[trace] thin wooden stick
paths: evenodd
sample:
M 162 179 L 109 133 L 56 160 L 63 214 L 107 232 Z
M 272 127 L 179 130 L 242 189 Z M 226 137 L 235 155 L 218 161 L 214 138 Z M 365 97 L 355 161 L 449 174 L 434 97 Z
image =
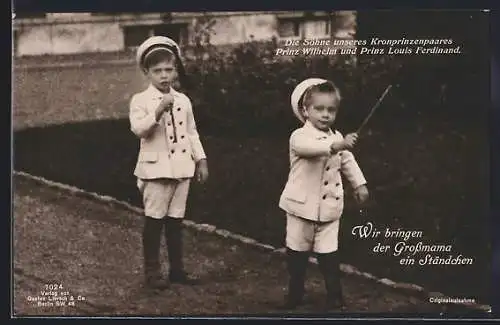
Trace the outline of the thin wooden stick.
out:
M 376 109 L 380 104 L 389 91 L 392 87 L 392 84 L 385 89 L 385 90 L 381 96 L 372 108 L 370 112 L 366 118 L 364 120 L 356 132 L 357 133 L 359 134 L 361 130 L 366 124 L 370 118 L 371 118 L 374 113 Z

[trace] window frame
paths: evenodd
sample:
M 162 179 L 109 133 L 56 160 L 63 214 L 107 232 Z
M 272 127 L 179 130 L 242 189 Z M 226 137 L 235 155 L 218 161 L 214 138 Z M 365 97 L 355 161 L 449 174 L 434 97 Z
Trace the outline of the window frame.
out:
M 302 39 L 303 33 L 303 19 L 299 17 L 278 17 L 278 26 L 277 30 L 278 36 L 280 40 L 298 40 Z M 294 24 L 293 29 L 294 27 L 294 35 L 295 33 L 295 28 L 297 32 L 296 35 L 288 36 L 283 36 L 280 34 L 280 30 L 281 24 L 286 23 L 290 22 Z
M 278 24 L 277 33 L 280 40 L 301 40 L 305 38 L 305 25 L 309 22 L 325 22 L 325 29 L 324 34 L 315 36 L 318 38 L 327 38 L 331 37 L 332 33 L 332 23 L 328 16 L 324 17 L 305 17 L 277 17 Z M 282 36 L 280 33 L 280 24 L 281 24 L 287 22 L 292 22 L 297 24 L 296 28 L 298 32 L 298 35 L 290 36 Z
M 158 35 L 157 30 L 165 26 L 179 26 L 179 34 L 172 38 L 175 40 L 177 39 L 180 46 L 185 45 L 185 43 L 189 42 L 189 27 L 187 23 L 164 23 L 162 24 L 147 24 L 129 25 L 125 25 L 121 26 L 123 31 L 124 39 L 124 45 L 125 49 L 136 49 L 145 39 L 149 37 Z M 136 28 L 143 28 L 148 31 L 146 35 L 142 36 L 136 45 L 129 45 L 127 41 L 127 30 L 134 29 Z

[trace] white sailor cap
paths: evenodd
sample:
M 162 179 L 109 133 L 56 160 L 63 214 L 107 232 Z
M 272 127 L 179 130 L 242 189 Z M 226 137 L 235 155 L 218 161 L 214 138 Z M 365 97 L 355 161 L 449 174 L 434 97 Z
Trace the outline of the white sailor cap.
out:
M 303 123 L 305 123 L 305 118 L 301 112 L 302 107 L 299 107 L 301 103 L 302 98 L 307 89 L 308 89 L 312 86 L 322 84 L 328 81 L 320 78 L 310 78 L 303 81 L 296 86 L 291 95 L 291 105 L 294 113 L 299 120 Z
M 180 64 L 181 51 L 179 45 L 175 41 L 170 38 L 163 36 L 152 36 L 144 41 L 137 49 L 136 58 L 137 63 L 142 69 L 145 57 L 149 54 L 156 50 L 162 49 L 163 50 L 167 50 L 173 53 Z

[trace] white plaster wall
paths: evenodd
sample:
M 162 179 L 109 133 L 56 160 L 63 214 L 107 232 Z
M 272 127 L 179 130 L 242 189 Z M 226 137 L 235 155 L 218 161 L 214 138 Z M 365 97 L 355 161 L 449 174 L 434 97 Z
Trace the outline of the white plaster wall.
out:
M 231 16 L 219 17 L 215 17 L 216 23 L 214 26 L 214 30 L 215 34 L 211 36 L 211 43 L 215 45 L 220 45 L 244 42 L 250 40 L 250 36 L 253 35 L 253 40 L 265 40 L 270 39 L 273 35 L 277 35 L 277 19 L 275 15 L 269 14 L 255 15 Z
M 110 52 L 124 50 L 124 35 L 118 19 L 108 19 L 104 21 L 91 22 L 92 17 L 88 15 L 83 16 L 79 14 L 74 17 L 69 14 L 50 16 L 50 21 L 41 24 L 19 25 L 17 33 L 16 47 L 17 55 L 69 54 L 89 52 Z M 251 15 L 243 14 L 232 16 L 226 14 L 214 17 L 216 23 L 213 28 L 215 33 L 211 37 L 211 43 L 215 45 L 221 45 L 238 43 L 250 40 L 252 34 L 254 40 L 268 40 L 273 36 L 277 36 L 278 20 L 276 14 L 267 12 L 261 14 L 255 13 Z M 354 36 L 356 27 L 356 14 L 352 11 L 343 11 L 335 13 L 339 18 L 340 25 L 334 33 L 336 37 L 347 38 Z M 83 22 L 78 22 L 78 17 L 84 17 Z M 192 25 L 187 32 L 192 33 Z
M 17 48 L 17 54 L 21 56 L 26 55 L 59 54 L 70 54 L 88 52 L 104 52 L 119 51 L 124 48 L 124 38 L 122 30 L 118 23 L 86 23 L 84 24 L 63 24 L 37 25 L 28 27 L 24 27 L 18 31 Z

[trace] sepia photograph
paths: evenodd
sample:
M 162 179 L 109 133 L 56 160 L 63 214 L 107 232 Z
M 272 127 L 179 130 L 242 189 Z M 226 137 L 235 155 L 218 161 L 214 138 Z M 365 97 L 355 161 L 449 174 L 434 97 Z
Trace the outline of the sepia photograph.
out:
M 79 317 L 364 318 L 491 318 L 493 248 L 490 221 L 490 142 L 488 122 L 490 106 L 490 23 L 488 10 L 397 10 L 130 12 L 16 12 L 12 13 L 12 133 L 13 139 L 11 317 Z

